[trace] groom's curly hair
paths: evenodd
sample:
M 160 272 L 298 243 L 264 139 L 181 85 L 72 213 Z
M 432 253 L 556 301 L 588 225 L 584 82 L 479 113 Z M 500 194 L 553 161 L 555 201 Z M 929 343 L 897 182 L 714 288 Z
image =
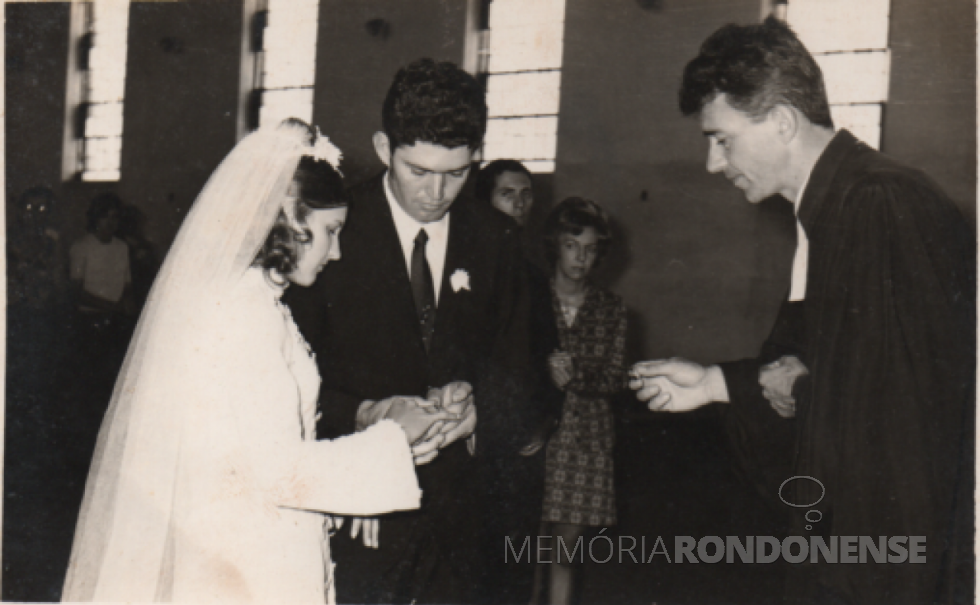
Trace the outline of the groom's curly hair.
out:
M 253 264 L 262 267 L 273 280 L 281 280 L 293 272 L 301 254 L 301 247 L 312 240 L 313 235 L 306 225 L 306 219 L 313 210 L 346 207 L 350 204 L 340 173 L 328 162 L 304 155 L 299 163 L 293 177 L 293 182 L 297 187 L 298 197 L 295 208 L 295 216 L 292 220 L 281 210 L 263 245 L 259 251 Z
M 466 145 L 471 150 L 477 150 L 483 142 L 488 114 L 484 89 L 474 77 L 451 62 L 437 62 L 424 57 L 404 67 L 398 71 L 385 99 L 382 110 L 382 125 L 393 153 L 400 146 L 411 146 L 420 141 L 452 149 Z

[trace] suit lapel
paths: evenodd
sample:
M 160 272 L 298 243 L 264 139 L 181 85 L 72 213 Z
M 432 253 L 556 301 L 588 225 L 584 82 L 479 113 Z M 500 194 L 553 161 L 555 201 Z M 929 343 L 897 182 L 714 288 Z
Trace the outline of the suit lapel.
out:
M 452 276 L 458 271 L 468 272 L 472 270 L 473 264 L 472 254 L 475 248 L 473 237 L 473 223 L 465 205 L 467 200 L 463 199 L 456 202 L 451 211 L 448 242 L 436 319 L 432 351 L 439 349 L 452 325 L 460 303 L 460 297 L 469 293 L 464 290 L 457 291 L 453 289 Z
M 382 175 L 372 186 L 370 193 L 366 198 L 368 207 L 365 211 L 364 231 L 359 238 L 363 246 L 367 246 L 366 254 L 377 259 L 377 267 L 366 267 L 367 271 L 377 272 L 378 277 L 385 282 L 384 292 L 390 292 L 392 309 L 403 317 L 403 321 L 409 322 L 417 339 L 418 347 L 424 351 L 421 332 L 412 292 L 410 279 L 403 252 L 389 204 L 385 194 Z

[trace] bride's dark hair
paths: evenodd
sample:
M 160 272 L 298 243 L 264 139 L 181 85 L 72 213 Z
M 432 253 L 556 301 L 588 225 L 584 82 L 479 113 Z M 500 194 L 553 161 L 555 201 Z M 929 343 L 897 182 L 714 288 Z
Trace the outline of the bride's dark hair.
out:
M 302 156 L 293 177 L 295 191 L 298 195 L 295 207 L 295 217 L 292 221 L 282 209 L 252 265 L 263 267 L 271 278 L 277 281 L 282 280 L 294 270 L 300 254 L 300 247 L 311 240 L 312 234 L 306 225 L 305 220 L 312 210 L 347 207 L 350 203 L 340 174 L 329 162 L 308 156 Z M 310 128 L 310 144 L 315 135 Z

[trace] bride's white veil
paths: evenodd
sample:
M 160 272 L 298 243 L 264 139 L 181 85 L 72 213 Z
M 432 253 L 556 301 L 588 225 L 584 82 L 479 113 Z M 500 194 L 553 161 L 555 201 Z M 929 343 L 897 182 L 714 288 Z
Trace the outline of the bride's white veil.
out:
M 154 601 L 167 593 L 168 541 L 173 528 L 175 487 L 181 455 L 180 437 L 188 393 L 207 376 L 207 370 L 187 361 L 196 336 L 208 322 L 208 310 L 233 286 L 251 264 L 280 212 L 296 167 L 302 155 L 315 155 L 324 147 L 337 151 L 327 143 L 311 146 L 311 132 L 303 122 L 287 121 L 276 128 L 258 131 L 245 137 L 227 156 L 208 181 L 184 221 L 153 286 L 122 367 L 98 438 L 77 525 L 63 596 L 66 601 L 90 601 L 98 595 L 120 594 L 112 583 L 125 583 L 128 599 Z M 336 166 L 340 152 L 329 160 Z M 144 594 L 131 594 L 134 586 Z

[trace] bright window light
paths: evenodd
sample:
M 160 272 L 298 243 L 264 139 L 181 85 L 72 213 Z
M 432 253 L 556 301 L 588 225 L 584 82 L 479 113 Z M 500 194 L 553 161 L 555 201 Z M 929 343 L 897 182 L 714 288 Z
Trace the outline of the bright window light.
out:
M 69 91 L 69 95 L 78 95 L 68 103 L 77 105 L 83 123 L 80 144 L 73 151 L 77 168 L 69 172 L 80 174 L 82 181 L 118 181 L 120 177 L 129 11 L 130 0 L 96 0 L 80 4 L 72 18 L 82 20 L 81 26 L 72 29 L 82 35 L 71 42 L 81 47 L 76 50 L 80 55 L 77 65 L 71 65 L 70 69 L 80 69 L 79 77 L 71 79 L 78 83 L 78 89 Z
M 890 0 L 790 0 L 787 9 L 787 21 L 813 55 L 823 73 L 835 126 L 847 129 L 874 148 L 879 148 L 881 137 L 881 121 L 883 105 L 888 99 L 890 68 L 890 54 L 888 43 Z
M 261 92 L 258 120 L 260 126 L 274 125 L 286 118 L 293 117 L 312 123 L 317 29 L 319 0 L 267 0 L 267 24 L 262 36 L 261 63 L 261 76 L 257 87 Z
M 532 172 L 547 173 L 554 171 L 556 154 L 564 28 L 565 0 L 491 0 L 489 6 L 487 81 L 487 98 L 489 119 L 482 160 L 513 159 L 522 161 Z

